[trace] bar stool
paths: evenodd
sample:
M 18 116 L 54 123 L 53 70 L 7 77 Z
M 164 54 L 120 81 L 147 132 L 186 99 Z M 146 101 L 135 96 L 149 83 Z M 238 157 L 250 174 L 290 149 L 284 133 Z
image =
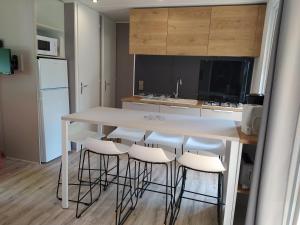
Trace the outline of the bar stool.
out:
M 181 148 L 183 155 L 183 150 L 184 136 L 177 135 L 173 135 L 165 134 L 157 132 L 151 132 L 151 134 L 146 138 L 145 143 L 146 144 L 149 146 L 150 145 L 161 145 L 169 147 L 174 148 L 175 152 L 176 155 L 177 153 L 177 149 L 179 149 Z
M 81 169 L 82 155 L 85 144 L 85 140 L 90 137 L 90 138 L 101 139 L 105 137 L 106 136 L 101 133 L 96 132 L 88 129 L 80 123 L 71 123 L 68 128 L 69 128 L 68 139 L 71 142 L 75 143 L 80 146 L 78 170 L 77 178 L 79 182 L 79 177 Z M 58 180 L 57 185 L 56 196 L 58 200 L 61 200 L 61 197 L 59 197 L 59 188 L 61 184 L 61 178 L 62 162 L 60 165 Z M 71 186 L 78 185 L 78 183 L 70 183 Z M 77 201 L 71 200 L 69 201 L 73 202 Z
M 117 185 L 116 196 L 116 206 L 115 210 L 117 211 L 118 207 L 119 197 L 119 190 L 120 166 L 119 168 L 120 162 L 120 156 L 128 153 L 129 146 L 123 144 L 115 143 L 111 141 L 105 141 L 89 138 L 88 138 L 85 143 L 87 149 L 85 150 L 82 164 L 82 168 L 84 168 L 86 157 L 87 159 L 88 181 L 83 181 L 83 173 L 84 169 L 82 169 L 80 175 L 80 180 L 78 192 L 78 197 L 76 209 L 76 217 L 79 218 L 94 202 L 98 200 L 101 194 L 103 184 L 102 183 L 102 175 L 106 173 L 107 171 L 102 172 L 102 158 L 107 157 L 115 157 L 116 161 L 115 165 L 109 170 L 108 168 L 108 172 L 116 168 L 116 174 L 109 174 L 114 178 L 109 182 Z M 92 180 L 90 156 L 91 154 L 100 155 L 100 164 L 99 177 Z M 81 188 L 84 183 L 88 183 L 89 189 L 85 194 L 81 194 Z M 97 184 L 99 187 L 99 192 L 96 198 L 93 199 L 93 190 Z M 89 201 L 84 201 L 85 197 L 89 194 Z M 85 206 L 80 213 L 79 205 Z M 116 215 L 116 224 L 117 222 L 117 213 Z M 116 179 L 116 182 L 113 181 Z
M 225 146 L 223 141 L 221 140 L 212 139 L 204 138 L 189 137 L 184 145 L 184 149 L 189 150 L 187 151 L 192 152 L 207 151 L 213 153 L 220 156 L 224 156 L 225 154 Z
M 170 225 L 174 225 L 178 216 L 180 209 L 182 199 L 186 199 L 199 202 L 216 205 L 217 206 L 218 222 L 219 225 L 221 224 L 221 207 L 224 205 L 222 201 L 223 197 L 222 189 L 223 187 L 223 173 L 225 169 L 221 161 L 218 156 L 212 153 L 208 152 L 202 152 L 201 154 L 197 154 L 188 152 L 185 152 L 178 160 L 179 164 L 176 181 L 176 188 L 179 184 L 181 179 L 181 186 L 178 198 L 175 202 L 175 207 L 170 224 Z M 188 170 L 192 170 L 197 172 L 215 174 L 218 176 L 218 192 L 217 196 L 208 195 L 187 190 L 185 186 L 186 186 L 187 172 Z M 204 201 L 199 199 L 195 199 L 185 196 L 184 193 L 194 194 L 197 196 L 202 196 L 216 199 L 217 202 Z M 180 178 L 179 175 L 180 171 L 182 171 L 182 175 Z M 175 194 L 176 197 L 176 191 Z
M 117 127 L 116 129 L 109 134 L 107 136 L 108 139 L 122 139 L 130 141 L 134 143 L 137 143 L 143 140 L 145 136 L 145 131 L 137 129 L 127 128 L 121 127 Z
M 136 144 L 144 140 L 146 132 L 142 130 L 138 129 L 128 128 L 122 127 L 118 127 L 109 134 L 107 136 L 108 139 L 118 139 L 125 140 L 131 142 L 130 144 Z M 144 168 L 145 172 L 149 169 L 145 166 Z M 107 164 L 109 161 L 109 156 L 107 159 Z M 150 172 L 150 178 L 152 178 L 152 174 Z M 152 168 L 150 168 L 150 171 L 152 171 Z
M 118 225 L 123 224 L 128 217 L 130 213 L 134 210 L 138 202 L 139 196 L 141 192 L 148 191 L 166 195 L 165 196 L 165 215 L 164 224 L 166 224 L 169 213 L 172 208 L 173 195 L 172 194 L 172 181 L 173 177 L 172 172 L 172 164 L 177 156 L 169 151 L 166 151 L 160 148 L 151 148 L 143 146 L 136 145 L 132 145 L 128 152 L 129 155 L 125 179 L 123 187 L 121 202 L 119 210 L 120 210 Z M 166 181 L 165 184 L 149 181 L 143 180 L 148 178 L 147 176 L 143 176 L 143 172 L 141 172 L 140 163 L 144 163 L 156 165 L 161 165 L 165 166 L 165 177 Z M 154 190 L 149 188 L 150 185 L 157 186 L 161 186 L 165 187 L 165 191 Z M 131 161 L 138 162 L 138 166 L 134 165 L 134 175 L 132 176 Z M 130 209 L 122 218 L 122 213 L 128 205 L 131 201 Z M 126 185 L 128 180 L 130 181 L 130 185 Z M 129 187 L 129 190 L 125 191 L 126 187 Z M 128 195 L 130 199 L 126 201 Z M 169 180 L 169 174 L 170 176 L 170 183 Z M 135 198 L 135 201 L 132 199 Z

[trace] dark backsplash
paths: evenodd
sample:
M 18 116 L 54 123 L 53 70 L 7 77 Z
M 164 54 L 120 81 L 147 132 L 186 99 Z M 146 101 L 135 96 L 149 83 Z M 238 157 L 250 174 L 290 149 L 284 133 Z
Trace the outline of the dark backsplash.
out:
M 172 95 L 176 90 L 176 85 L 177 79 L 181 78 L 183 82 L 182 86 L 180 87 L 179 98 L 198 99 L 198 87 L 200 67 L 200 61 L 201 57 L 177 56 L 155 56 L 137 55 L 135 61 L 135 94 L 159 94 Z M 139 81 L 144 81 L 144 87 L 143 91 L 138 91 Z
M 142 55 L 136 55 L 135 64 L 135 95 L 150 94 L 174 96 L 176 89 L 176 84 L 178 79 L 182 79 L 182 84 L 179 89 L 179 98 L 211 100 L 219 99 L 221 101 L 243 102 L 246 94 L 249 92 L 251 80 L 253 63 L 253 59 L 249 58 L 235 57 L 211 57 L 189 56 L 164 56 Z M 142 80 L 143 85 L 139 85 Z

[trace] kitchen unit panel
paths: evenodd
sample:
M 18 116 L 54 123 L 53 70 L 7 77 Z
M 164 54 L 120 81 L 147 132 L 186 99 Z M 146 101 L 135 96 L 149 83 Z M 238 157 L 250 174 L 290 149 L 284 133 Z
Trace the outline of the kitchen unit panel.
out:
M 138 110 L 142 111 L 153 112 L 159 112 L 160 108 L 160 106 L 159 105 L 151 104 L 141 103 L 127 102 L 123 102 L 123 106 L 122 107 L 126 109 Z
M 139 54 L 166 55 L 167 24 L 168 26 L 168 8 L 151 8 L 149 9 L 132 9 L 130 12 L 130 43 L 129 50 L 130 54 Z
M 184 115 L 199 116 L 201 115 L 200 110 L 200 108 L 181 107 L 177 106 L 170 106 L 160 105 L 160 111 L 161 113 L 176 114 Z
M 225 111 L 227 110 L 221 110 L 205 109 L 201 109 L 201 116 L 203 117 L 214 118 L 230 120 L 241 121 L 242 119 L 242 112 L 230 111 L 231 110 Z
M 187 55 L 194 56 L 203 55 L 207 55 L 210 22 L 211 12 L 211 7 L 181 7 L 177 8 L 169 8 L 168 25 L 167 48 L 167 55 Z
M 255 47 L 254 52 L 255 50 L 255 55 L 260 55 L 261 46 L 263 31 L 265 18 L 266 10 L 266 5 L 260 5 L 258 9 L 258 19 L 256 32 L 255 41 Z
M 208 56 L 259 56 L 260 45 L 262 33 L 261 31 L 263 26 L 263 12 L 265 8 L 265 5 L 249 5 L 245 6 L 218 6 L 212 8 L 209 40 L 208 51 Z

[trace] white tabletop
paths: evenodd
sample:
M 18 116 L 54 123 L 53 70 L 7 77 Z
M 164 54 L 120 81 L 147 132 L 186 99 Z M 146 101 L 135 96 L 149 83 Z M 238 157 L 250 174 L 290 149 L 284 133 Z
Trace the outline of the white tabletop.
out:
M 148 131 L 155 131 L 169 134 L 209 138 L 216 139 L 221 139 L 231 141 L 239 141 L 239 136 L 237 130 L 235 121 L 206 118 L 194 116 L 189 116 L 170 114 L 159 113 L 140 111 L 125 109 L 102 107 L 96 107 L 80 113 L 76 113 L 68 115 L 62 117 L 62 120 L 84 122 L 94 124 L 132 128 L 142 129 Z

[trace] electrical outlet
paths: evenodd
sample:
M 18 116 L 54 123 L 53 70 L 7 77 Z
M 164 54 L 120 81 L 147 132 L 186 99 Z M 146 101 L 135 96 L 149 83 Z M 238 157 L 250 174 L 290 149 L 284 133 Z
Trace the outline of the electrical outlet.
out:
M 143 80 L 139 80 L 138 83 L 138 90 L 140 91 L 144 91 L 144 81 Z

